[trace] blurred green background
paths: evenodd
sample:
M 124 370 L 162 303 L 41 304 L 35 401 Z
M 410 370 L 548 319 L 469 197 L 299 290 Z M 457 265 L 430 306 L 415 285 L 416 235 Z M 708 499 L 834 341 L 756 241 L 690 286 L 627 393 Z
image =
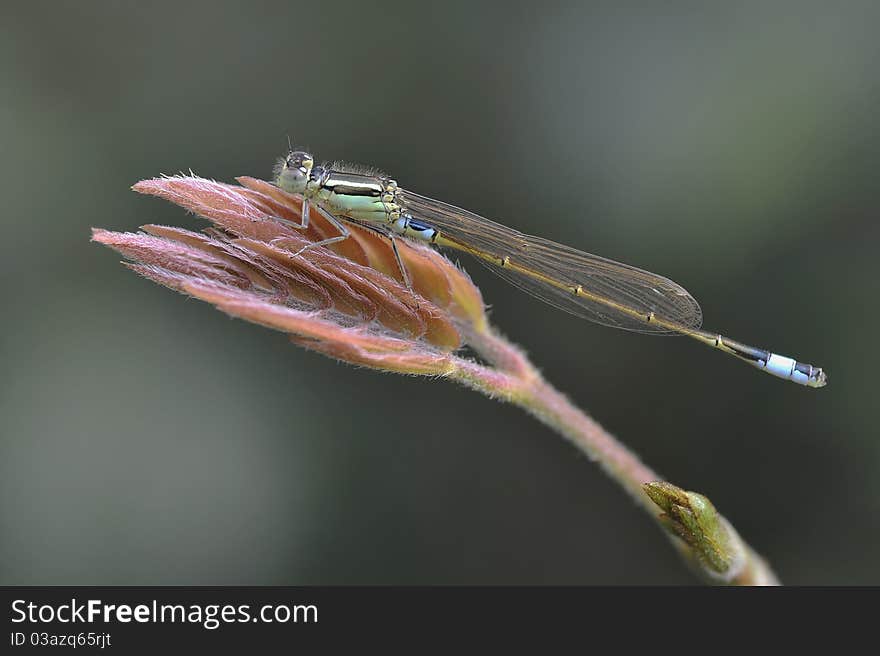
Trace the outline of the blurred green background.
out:
M 877 438 L 878 208 L 879 5 L 864 3 L 619 3 L 370 3 L 337 2 L 169 3 L 105 2 L 4 3 L 0 16 L 3 328 L 0 334 L 0 584 L 693 583 L 661 532 L 586 457 L 522 413 L 446 383 L 360 371 L 293 347 L 282 335 L 233 319 L 134 276 L 109 249 L 88 243 L 90 226 L 130 231 L 147 222 L 204 227 L 174 206 L 129 191 L 135 180 L 187 169 L 225 182 L 242 173 L 267 178 L 288 137 L 324 158 L 365 162 L 392 172 L 401 184 L 522 229 L 670 276 L 701 300 L 707 328 L 826 367 L 831 385 L 818 392 L 776 380 L 687 340 L 652 338 L 594 326 L 531 300 L 471 261 L 463 261 L 493 307 L 493 323 L 527 350 L 549 379 L 671 481 L 706 494 L 789 584 L 880 584 L 880 445 Z

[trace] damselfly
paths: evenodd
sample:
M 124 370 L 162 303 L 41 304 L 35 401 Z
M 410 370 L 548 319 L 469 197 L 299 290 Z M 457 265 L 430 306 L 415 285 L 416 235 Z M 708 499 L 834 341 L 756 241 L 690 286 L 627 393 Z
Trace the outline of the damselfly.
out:
M 741 343 L 722 335 L 702 330 L 702 314 L 699 304 L 683 287 L 664 277 L 505 227 L 471 212 L 400 188 L 395 180 L 372 169 L 336 164 L 315 165 L 312 154 L 292 150 L 277 163 L 274 183 L 283 190 L 303 196 L 301 229 L 308 226 L 310 209 L 314 208 L 339 231 L 339 235 L 311 244 L 308 248 L 345 240 L 350 234 L 345 223 L 366 227 L 388 237 L 396 254 L 395 236 L 464 252 L 474 257 L 504 279 L 546 303 L 593 322 L 643 333 L 684 335 L 736 357 L 772 375 L 811 387 L 823 387 L 828 380 L 822 369 L 772 352 Z M 398 255 L 398 260 L 406 285 L 410 286 L 408 275 Z

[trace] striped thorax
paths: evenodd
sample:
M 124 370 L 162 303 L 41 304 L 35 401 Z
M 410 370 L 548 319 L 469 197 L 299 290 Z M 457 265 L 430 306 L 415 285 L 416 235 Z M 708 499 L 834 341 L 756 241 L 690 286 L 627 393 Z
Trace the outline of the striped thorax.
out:
M 277 185 L 288 192 L 301 194 L 305 199 L 320 203 L 338 215 L 371 225 L 384 225 L 391 231 L 409 238 L 431 243 L 437 239 L 438 231 L 415 219 L 403 210 L 397 199 L 398 186 L 396 181 L 375 171 L 340 164 L 315 166 L 312 155 L 303 151 L 293 151 L 281 160 L 276 170 Z

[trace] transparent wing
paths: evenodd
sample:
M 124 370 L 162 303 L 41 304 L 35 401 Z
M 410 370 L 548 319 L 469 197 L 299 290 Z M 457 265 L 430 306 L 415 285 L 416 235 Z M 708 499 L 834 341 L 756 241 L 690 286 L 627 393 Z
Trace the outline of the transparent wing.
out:
M 441 234 L 436 243 L 470 253 L 489 269 L 507 281 L 543 301 L 582 318 L 612 327 L 652 334 L 676 334 L 677 330 L 668 324 L 677 324 L 687 329 L 699 328 L 702 322 L 702 313 L 698 303 L 684 288 L 667 278 L 617 262 L 586 253 L 545 239 L 528 235 L 488 220 L 466 210 L 404 190 L 398 190 L 398 201 L 413 218 L 438 230 Z M 646 322 L 645 317 L 653 312 L 667 326 Z M 580 285 L 583 295 L 574 292 Z

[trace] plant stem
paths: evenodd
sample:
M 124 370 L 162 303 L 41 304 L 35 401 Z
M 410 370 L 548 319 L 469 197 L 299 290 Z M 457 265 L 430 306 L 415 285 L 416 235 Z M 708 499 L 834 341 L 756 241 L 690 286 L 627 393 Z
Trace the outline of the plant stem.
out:
M 457 367 L 450 377 L 471 388 L 490 396 L 515 404 L 563 436 L 604 469 L 666 532 L 673 544 L 689 564 L 709 582 L 742 585 L 775 585 L 778 581 L 766 562 L 743 541 L 727 520 L 723 518 L 705 498 L 661 482 L 661 489 L 675 491 L 677 503 L 668 511 L 677 510 L 678 516 L 690 512 L 689 502 L 699 497 L 709 506 L 694 525 L 688 524 L 698 535 L 692 535 L 679 524 L 671 528 L 669 515 L 660 513 L 657 499 L 646 494 L 646 484 L 653 484 L 663 479 L 632 452 L 545 380 L 521 350 L 489 329 L 468 335 L 468 344 L 493 366 L 488 367 L 465 359 L 456 360 Z M 712 548 L 716 549 L 714 569 L 706 554 Z M 718 560 L 730 564 L 724 571 L 719 571 Z M 709 528 L 700 523 L 707 515 L 712 521 Z

